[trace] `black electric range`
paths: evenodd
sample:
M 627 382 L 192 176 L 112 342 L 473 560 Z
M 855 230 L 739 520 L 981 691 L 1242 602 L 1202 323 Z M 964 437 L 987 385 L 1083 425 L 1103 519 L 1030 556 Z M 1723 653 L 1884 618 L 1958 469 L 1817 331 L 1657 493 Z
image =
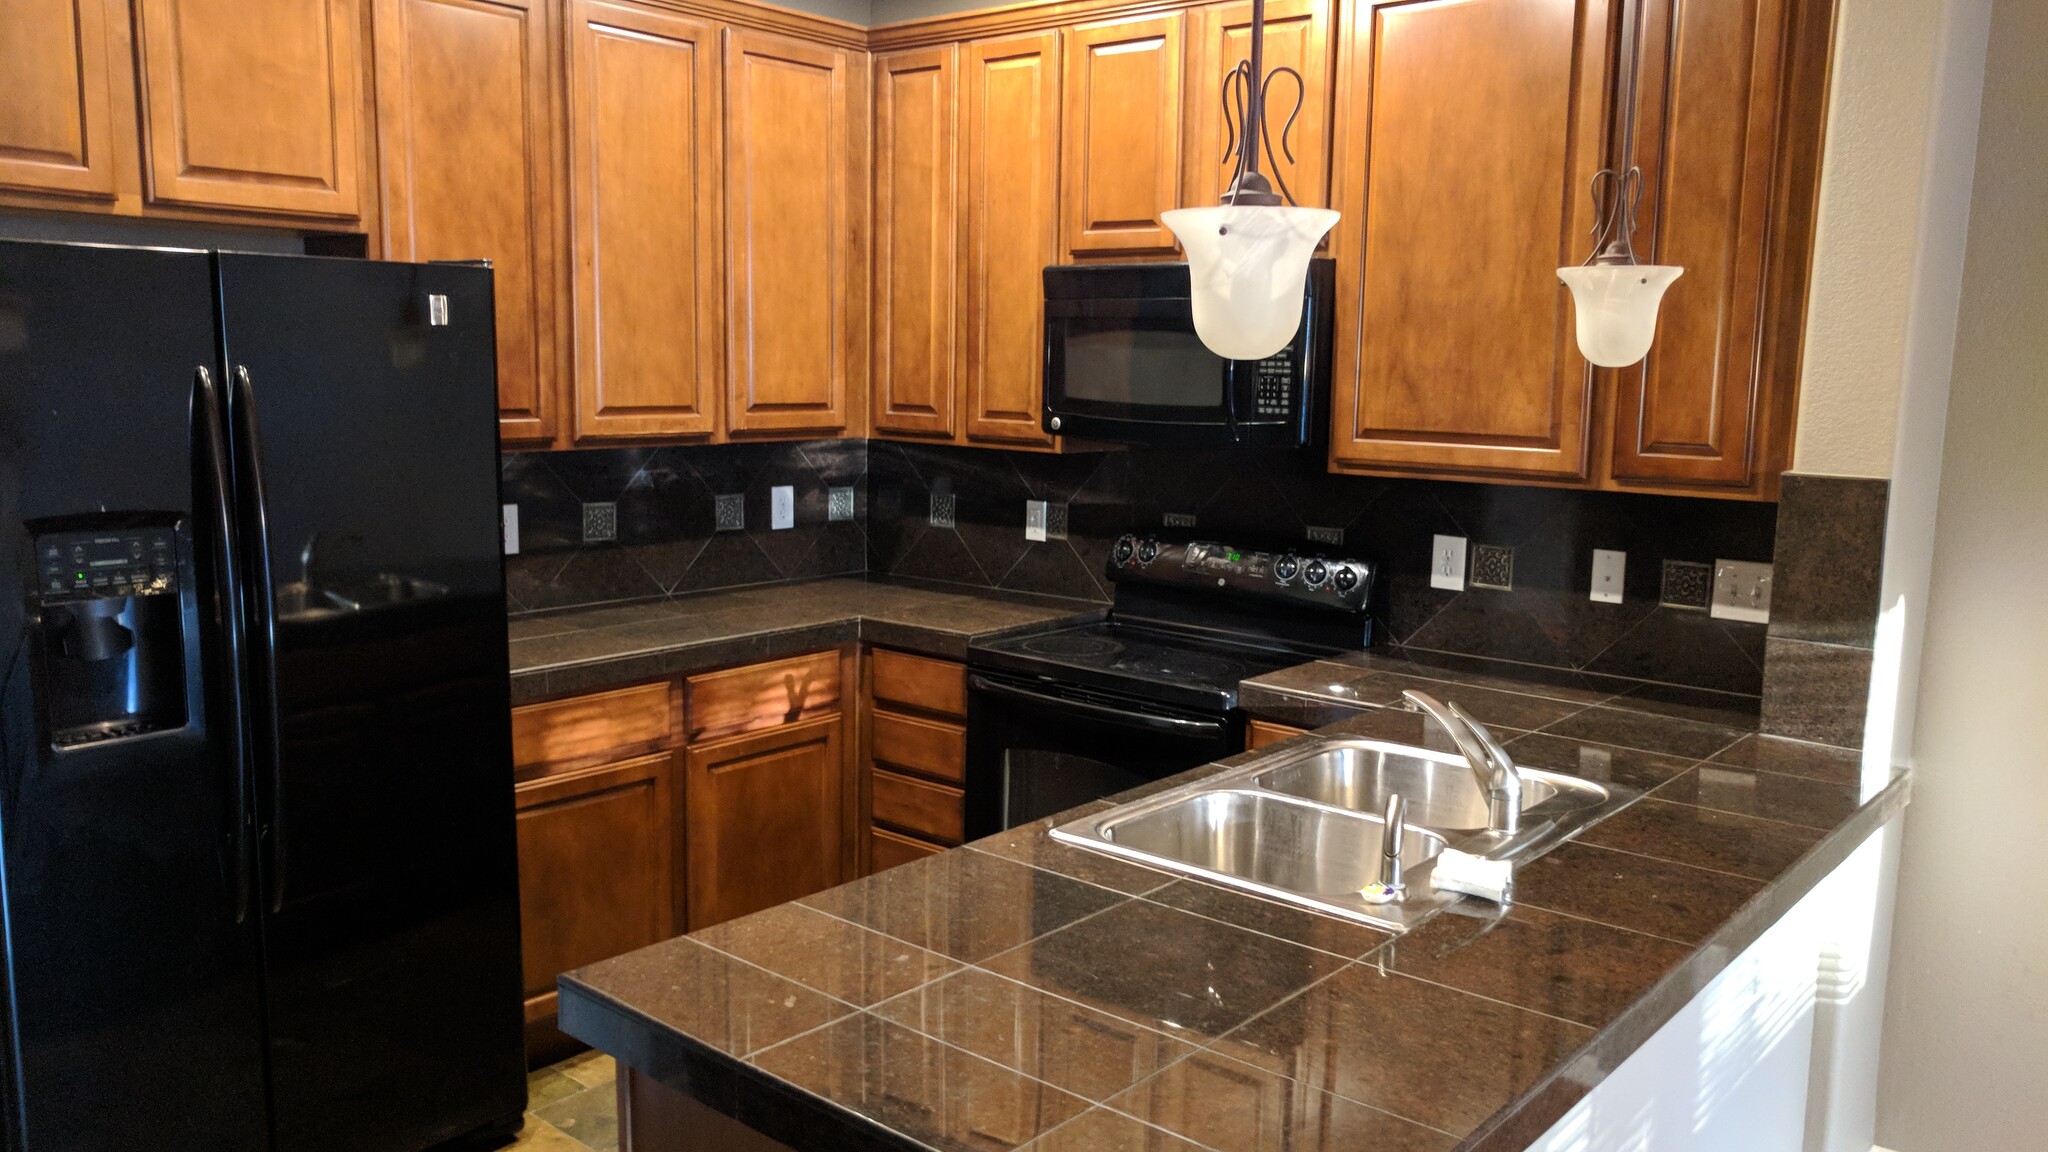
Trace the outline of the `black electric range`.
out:
M 970 647 L 967 809 L 969 836 L 986 835 L 1242 751 L 1244 719 L 1237 710 L 1238 684 L 1243 680 L 1368 644 L 1372 566 L 1366 562 L 1243 548 L 1214 542 L 1172 543 L 1127 536 L 1114 546 L 1108 567 L 1117 595 L 1107 621 L 979 643 Z

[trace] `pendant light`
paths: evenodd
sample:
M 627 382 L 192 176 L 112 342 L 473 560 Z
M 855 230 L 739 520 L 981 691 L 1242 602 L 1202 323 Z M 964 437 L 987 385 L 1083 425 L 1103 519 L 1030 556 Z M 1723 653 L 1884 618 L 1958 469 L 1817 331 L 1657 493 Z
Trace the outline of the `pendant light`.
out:
M 1296 103 L 1280 133 L 1281 153 L 1294 160 L 1287 139 L 1306 94 L 1300 73 L 1284 66 L 1267 73 L 1263 69 L 1264 0 L 1253 0 L 1249 57 L 1226 74 L 1222 99 L 1229 136 L 1223 160 L 1236 159 L 1234 178 L 1217 206 L 1168 210 L 1159 218 L 1175 234 L 1188 255 L 1194 326 L 1205 347 L 1228 360 L 1259 360 L 1282 350 L 1293 338 L 1301 323 L 1308 264 L 1316 245 L 1340 217 L 1336 211 L 1295 206 L 1262 126 L 1268 86 L 1276 76 L 1287 75 L 1296 83 Z M 1280 190 L 1259 170 L 1262 146 Z
M 1639 24 L 1640 0 L 1624 0 L 1622 42 L 1626 57 L 1620 101 L 1621 166 L 1596 172 L 1591 187 L 1597 213 L 1593 254 L 1579 267 L 1557 269 L 1558 276 L 1570 290 L 1574 302 L 1576 340 L 1585 359 L 1598 366 L 1616 368 L 1634 365 L 1645 357 L 1654 337 L 1659 306 L 1668 287 L 1684 273 L 1681 266 L 1640 264 L 1631 244 L 1642 190 L 1641 170 L 1633 164 L 1637 81 L 1640 61 Z

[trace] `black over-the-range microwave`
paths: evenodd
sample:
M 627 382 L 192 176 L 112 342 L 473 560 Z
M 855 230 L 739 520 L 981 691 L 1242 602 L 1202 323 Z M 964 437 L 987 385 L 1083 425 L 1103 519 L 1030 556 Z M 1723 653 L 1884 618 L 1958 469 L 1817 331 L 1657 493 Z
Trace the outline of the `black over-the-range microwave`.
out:
M 1189 269 L 1185 263 L 1130 263 L 1046 267 L 1042 428 L 1049 432 L 1084 438 L 1141 442 L 1305 446 L 1323 443 L 1328 413 L 1335 262 L 1321 258 L 1311 261 L 1299 327 L 1290 345 L 1260 361 L 1228 361 L 1204 347 L 1193 324 Z

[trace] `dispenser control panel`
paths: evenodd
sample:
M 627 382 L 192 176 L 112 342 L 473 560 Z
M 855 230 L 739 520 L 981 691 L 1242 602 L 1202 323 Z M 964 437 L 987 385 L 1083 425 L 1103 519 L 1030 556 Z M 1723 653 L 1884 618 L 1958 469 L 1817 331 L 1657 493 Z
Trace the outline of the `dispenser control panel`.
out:
M 45 602 L 91 599 L 111 599 L 176 592 L 177 554 L 174 529 L 168 526 L 108 531 L 74 531 L 45 534 L 35 538 L 41 597 Z

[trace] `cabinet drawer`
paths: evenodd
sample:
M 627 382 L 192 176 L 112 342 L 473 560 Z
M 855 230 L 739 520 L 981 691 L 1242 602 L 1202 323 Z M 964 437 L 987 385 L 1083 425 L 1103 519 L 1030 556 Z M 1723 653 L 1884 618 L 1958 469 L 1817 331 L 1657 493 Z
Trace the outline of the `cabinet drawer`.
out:
M 944 846 L 896 833 L 882 827 L 871 827 L 869 831 L 869 846 L 870 874 L 912 862 L 945 851 Z
M 875 701 L 964 719 L 966 702 L 964 665 L 876 648 L 872 654 L 872 690 Z
M 877 709 L 872 716 L 872 758 L 877 763 L 958 783 L 964 783 L 965 729 L 961 725 L 919 719 Z
M 878 769 L 873 772 L 873 818 L 877 821 L 952 845 L 960 844 L 964 837 L 964 792 L 960 789 Z
M 685 682 L 689 741 L 695 743 L 783 725 L 836 711 L 840 702 L 840 657 L 837 651 L 828 651 L 692 677 Z
M 670 742 L 677 729 L 670 683 L 662 682 L 519 707 L 512 711 L 512 729 L 515 766 L 520 769 L 593 763 L 629 752 L 652 750 Z

